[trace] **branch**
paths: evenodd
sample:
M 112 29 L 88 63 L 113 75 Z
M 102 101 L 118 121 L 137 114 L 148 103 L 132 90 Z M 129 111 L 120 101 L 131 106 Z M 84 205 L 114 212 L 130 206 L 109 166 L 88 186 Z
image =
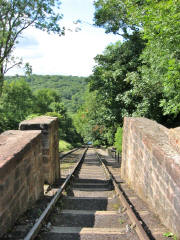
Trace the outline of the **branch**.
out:
M 16 66 L 20 65 L 21 63 L 22 62 L 17 62 L 19 63 L 16 63 L 11 66 L 7 68 L 7 66 L 5 67 L 4 74 L 5 74 L 11 69 Z
M 19 11 L 17 14 L 17 15 L 13 21 L 14 13 L 14 9 L 15 7 L 14 2 L 13 2 L 11 15 L 9 16 L 8 21 L 9 25 L 8 34 L 5 44 L 4 51 L 3 55 L 0 61 L 2 63 L 8 56 L 12 50 L 12 49 L 17 38 L 21 33 L 23 31 L 26 29 L 35 22 L 38 16 L 38 9 L 36 13 L 36 14 L 32 20 L 28 22 L 29 21 L 25 21 L 25 22 L 21 28 L 16 32 L 14 36 L 12 36 L 13 30 L 13 28 L 15 28 L 17 24 L 17 22 L 21 17 L 22 11 Z M 3 46 L 4 45 L 2 45 L 1 50 Z M 25 7 L 24 8 L 25 10 Z
M 8 42 L 7 40 L 6 45 L 4 53 L 3 62 L 6 57 L 7 56 L 9 55 L 12 49 L 17 38 L 21 33 L 23 31 L 26 29 L 36 21 L 38 14 L 38 10 L 34 18 L 35 19 L 31 19 L 33 20 L 28 22 L 30 23 L 25 22 L 21 29 L 18 31 L 17 32 L 12 40 L 12 42 L 10 46 L 9 47 L 8 49 L 9 40 L 10 42 L 11 31 L 10 32 L 9 36 L 8 37 Z M 19 12 L 17 19 L 16 17 L 15 21 L 14 20 L 13 24 L 15 24 L 15 22 L 19 18 L 20 14 Z M 10 31 L 11 29 L 12 31 L 12 27 L 15 25 L 12 25 L 11 26 Z

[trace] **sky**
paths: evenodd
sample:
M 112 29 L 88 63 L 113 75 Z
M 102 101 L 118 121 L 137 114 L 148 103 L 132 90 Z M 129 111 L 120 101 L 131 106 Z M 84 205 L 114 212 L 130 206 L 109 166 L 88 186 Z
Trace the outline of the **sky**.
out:
M 65 26 L 67 29 L 71 29 L 71 31 L 66 31 L 66 35 L 60 37 L 54 34 L 49 34 L 31 27 L 27 29 L 19 39 L 19 43 L 16 47 L 14 53 L 15 57 L 22 57 L 24 63 L 28 62 L 32 66 L 33 74 L 52 75 L 62 75 L 85 76 L 89 76 L 92 72 L 93 66 L 95 65 L 94 56 L 103 52 L 106 46 L 119 40 L 121 38 L 112 34 L 105 34 L 105 29 L 92 26 L 94 10 L 93 0 L 61 0 L 61 12 L 64 16 L 60 23 L 61 26 Z M 7 73 L 7 75 L 23 74 L 23 72 L 18 68 L 14 68 Z M 81 27 L 81 31 L 77 32 L 74 29 L 78 26 L 72 23 L 79 19 L 82 21 Z

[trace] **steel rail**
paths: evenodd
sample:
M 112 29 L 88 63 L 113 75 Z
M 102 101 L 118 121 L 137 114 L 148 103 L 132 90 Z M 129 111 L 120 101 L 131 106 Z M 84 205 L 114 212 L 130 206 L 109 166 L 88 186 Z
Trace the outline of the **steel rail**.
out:
M 73 149 L 69 151 L 61 156 L 60 157 L 59 159 L 61 160 L 62 159 L 66 156 L 80 149 L 81 148 L 76 148 L 74 149 Z
M 48 216 L 59 199 L 60 198 L 63 191 L 78 168 L 82 162 L 88 149 L 89 148 L 86 148 L 81 158 L 77 164 L 75 166 L 70 175 L 68 175 L 65 181 L 61 187 L 59 189 L 56 194 L 48 205 L 46 209 L 43 212 L 37 221 L 27 234 L 24 240 L 33 240 L 37 235 L 39 231 L 45 220 Z
M 132 208 L 129 204 L 125 197 L 124 196 L 123 192 L 119 187 L 114 178 L 112 173 L 111 172 L 104 163 L 98 153 L 96 151 L 98 158 L 102 164 L 103 167 L 106 173 L 112 181 L 113 184 L 116 192 L 117 193 L 122 204 L 123 204 L 124 210 L 126 210 L 127 213 L 132 223 L 132 226 L 135 230 L 137 234 L 140 239 L 141 240 L 150 240 L 150 239 L 145 231 L 142 226 L 140 222 L 136 216 Z

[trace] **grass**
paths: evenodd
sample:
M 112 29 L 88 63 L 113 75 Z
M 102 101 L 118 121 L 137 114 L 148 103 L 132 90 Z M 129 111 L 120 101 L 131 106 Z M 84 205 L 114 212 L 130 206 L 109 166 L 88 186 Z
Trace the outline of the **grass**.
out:
M 70 150 L 74 148 L 71 144 L 64 140 L 60 140 L 59 143 L 59 151 L 61 152 L 65 152 Z

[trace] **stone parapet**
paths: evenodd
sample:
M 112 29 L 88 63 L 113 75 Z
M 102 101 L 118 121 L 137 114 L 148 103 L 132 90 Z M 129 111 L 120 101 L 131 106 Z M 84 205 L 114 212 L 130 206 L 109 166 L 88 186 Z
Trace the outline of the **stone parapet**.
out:
M 169 132 L 169 138 L 170 144 L 174 147 L 176 151 L 180 153 L 180 127 L 176 127 L 178 128 L 170 129 Z
M 170 130 L 155 122 L 145 118 L 124 118 L 123 137 L 122 164 L 121 171 L 121 175 L 143 200 L 147 202 L 149 205 L 160 218 L 164 225 L 168 227 L 171 231 L 175 233 L 180 237 L 180 169 L 179 132 L 179 128 Z
M 45 116 L 41 116 L 30 120 L 26 120 L 20 123 L 19 129 L 24 131 L 27 130 L 40 130 L 42 131 L 42 135 L 43 155 L 43 165 L 44 181 L 47 183 L 51 184 L 60 177 L 59 153 L 59 147 L 58 142 L 59 144 L 58 127 L 59 129 L 58 122 L 58 118 L 54 117 Z
M 41 196 L 43 195 L 43 181 L 42 150 L 41 131 L 30 131 L 26 132 L 14 130 L 4 132 L 0 136 L 0 236 L 2 236 L 13 224 L 20 215 L 34 202 Z

